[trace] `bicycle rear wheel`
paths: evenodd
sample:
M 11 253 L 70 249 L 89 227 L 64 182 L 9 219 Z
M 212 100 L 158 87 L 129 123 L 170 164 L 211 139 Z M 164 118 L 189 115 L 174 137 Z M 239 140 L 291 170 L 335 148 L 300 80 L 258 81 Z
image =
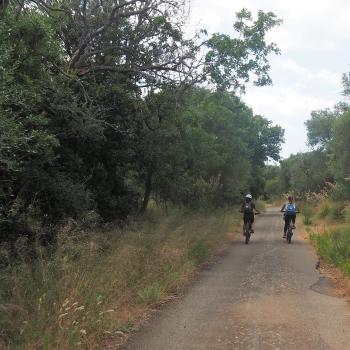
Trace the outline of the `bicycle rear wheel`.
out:
M 248 229 L 245 234 L 245 244 L 248 244 L 250 239 L 250 233 Z
M 244 228 L 245 244 L 248 244 L 250 239 L 250 234 L 249 223 L 246 223 Z
M 289 245 L 291 242 L 292 235 L 292 231 L 291 227 L 288 227 L 287 236 L 287 241 Z

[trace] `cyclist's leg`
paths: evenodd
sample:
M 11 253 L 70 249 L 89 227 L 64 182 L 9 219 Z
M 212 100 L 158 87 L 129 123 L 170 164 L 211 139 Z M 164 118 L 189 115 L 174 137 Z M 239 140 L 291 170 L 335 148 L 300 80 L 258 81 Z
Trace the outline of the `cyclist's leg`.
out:
M 284 233 L 283 237 L 286 237 L 286 233 L 290 222 L 290 216 L 286 214 L 284 218 L 285 222 L 284 229 Z
M 253 234 L 254 232 L 253 228 L 254 220 L 254 213 L 252 213 L 250 217 L 250 229 Z
M 286 234 L 288 226 L 288 222 L 287 215 L 285 215 L 284 218 L 284 234 Z
M 293 214 L 291 217 L 292 222 L 293 226 L 293 230 L 295 228 L 296 216 L 296 214 Z
M 247 216 L 245 213 L 243 216 L 243 237 L 245 234 L 246 225 L 247 225 L 249 221 Z

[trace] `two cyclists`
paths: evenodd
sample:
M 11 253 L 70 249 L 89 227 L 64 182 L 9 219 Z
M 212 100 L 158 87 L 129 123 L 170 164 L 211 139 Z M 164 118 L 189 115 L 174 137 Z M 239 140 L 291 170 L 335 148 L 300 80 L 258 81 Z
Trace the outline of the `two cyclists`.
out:
M 244 224 L 243 229 L 243 235 L 245 234 L 244 229 L 248 223 L 249 229 L 251 233 L 254 233 L 253 226 L 255 215 L 255 213 L 259 214 L 261 213 L 257 210 L 251 194 L 247 194 L 244 201 L 241 206 L 240 212 L 244 213 L 243 214 L 243 220 Z M 294 201 L 293 196 L 288 196 L 288 202 L 284 204 L 281 209 L 281 212 L 284 212 L 284 223 L 285 221 L 283 232 L 283 238 L 286 238 L 286 234 L 289 226 L 291 223 L 294 230 L 295 228 L 296 215 L 299 211 Z

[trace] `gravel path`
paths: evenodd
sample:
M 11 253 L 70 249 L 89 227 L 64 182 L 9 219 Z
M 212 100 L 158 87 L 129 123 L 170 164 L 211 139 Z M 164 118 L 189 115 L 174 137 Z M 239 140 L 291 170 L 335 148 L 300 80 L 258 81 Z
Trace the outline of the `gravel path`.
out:
M 336 297 L 330 281 L 321 275 L 315 268 L 316 259 L 308 242 L 299 237 L 299 231 L 295 231 L 292 244 L 288 245 L 281 237 L 282 222 L 281 215 L 276 209 L 269 209 L 267 213 L 258 218 L 255 227 L 255 232 L 249 245 L 243 244 L 243 237 L 235 242 L 227 255 L 210 269 L 200 273 L 198 279 L 189 289 L 183 297 L 156 312 L 137 334 L 131 338 L 124 350 L 196 350 L 237 349 L 241 350 L 260 349 L 303 349 L 307 350 L 338 349 L 350 349 L 350 306 L 342 299 Z

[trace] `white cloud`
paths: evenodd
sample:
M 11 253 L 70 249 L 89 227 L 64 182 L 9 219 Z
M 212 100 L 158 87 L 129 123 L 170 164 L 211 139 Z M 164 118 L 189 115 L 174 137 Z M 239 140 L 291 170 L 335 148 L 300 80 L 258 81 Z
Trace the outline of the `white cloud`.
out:
M 282 60 L 281 64 L 281 68 L 285 70 L 295 74 L 297 76 L 302 78 L 309 83 L 311 82 L 316 83 L 321 83 L 329 85 L 334 88 L 334 86 L 339 87 L 339 85 L 341 78 L 339 74 L 333 72 L 326 69 L 322 69 L 315 71 L 313 71 L 299 64 L 292 59 L 288 58 Z

